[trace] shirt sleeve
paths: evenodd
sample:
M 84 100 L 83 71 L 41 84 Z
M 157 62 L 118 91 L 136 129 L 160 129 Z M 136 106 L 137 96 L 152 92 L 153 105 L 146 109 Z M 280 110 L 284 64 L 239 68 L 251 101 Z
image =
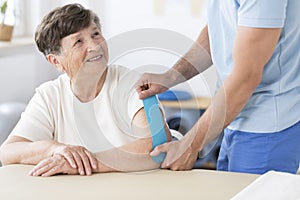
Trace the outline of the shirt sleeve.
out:
M 53 139 L 54 126 L 49 109 L 49 106 L 47 106 L 47 101 L 43 97 L 41 91 L 38 89 L 36 89 L 36 92 L 30 101 L 24 112 L 23 112 L 19 121 L 13 130 L 10 135 L 13 136 L 20 136 L 32 141 L 47 140 Z
M 286 16 L 287 0 L 239 0 L 240 3 L 238 11 L 238 25 L 242 26 L 262 28 L 282 28 L 284 25 L 285 20 Z
M 135 90 L 134 88 L 133 88 L 129 95 L 128 102 L 128 116 L 129 116 L 131 121 L 132 121 L 135 115 L 140 109 L 144 107 L 143 104 L 142 100 L 140 100 L 138 94 Z

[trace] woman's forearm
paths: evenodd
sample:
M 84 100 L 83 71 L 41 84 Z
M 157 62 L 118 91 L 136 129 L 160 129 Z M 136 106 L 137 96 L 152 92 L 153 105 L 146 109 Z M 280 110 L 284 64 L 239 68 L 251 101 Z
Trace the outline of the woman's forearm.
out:
M 53 154 L 51 152 L 54 145 L 56 145 L 55 141 L 48 140 L 50 141 L 40 141 L 36 142 L 26 141 L 21 141 L 3 144 L 0 149 L 0 159 L 3 165 L 14 164 L 36 164 L 47 157 L 49 157 Z
M 105 172 L 120 171 L 124 172 L 141 171 L 156 169 L 161 165 L 154 162 L 149 154 L 152 149 L 151 142 L 151 138 L 149 139 L 141 139 L 129 144 L 123 146 L 119 148 L 116 148 L 101 152 L 95 153 L 95 155 L 98 161 L 98 168 L 94 172 Z

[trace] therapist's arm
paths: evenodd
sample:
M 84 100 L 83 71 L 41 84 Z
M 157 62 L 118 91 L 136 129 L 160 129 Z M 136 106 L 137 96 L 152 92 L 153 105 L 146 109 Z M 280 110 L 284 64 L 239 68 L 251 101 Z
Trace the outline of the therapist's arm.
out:
M 197 144 L 197 140 L 195 140 L 196 144 L 195 144 L 198 148 L 203 146 L 206 144 L 226 127 L 234 120 L 244 107 L 261 81 L 263 73 L 264 67 L 271 57 L 273 53 L 279 38 L 281 32 L 281 28 L 252 28 L 240 26 L 238 27 L 233 52 L 233 58 L 234 64 L 232 72 L 227 78 L 215 96 L 211 105 L 192 131 L 194 131 L 197 125 L 202 128 L 198 129 L 202 133 L 208 133 L 207 141 L 203 145 Z M 204 135 L 200 134 L 198 135 L 201 137 Z
M 136 83 L 136 89 L 139 94 L 139 98 L 143 99 L 152 95 L 164 92 L 164 91 L 197 75 L 212 66 L 212 61 L 210 53 L 210 45 L 207 24 L 203 29 L 198 37 L 191 47 L 176 63 L 172 68 L 164 73 L 160 74 L 145 73 Z M 145 89 L 146 84 L 148 89 L 146 91 Z
M 202 30 L 200 34 L 192 46 L 183 57 L 181 57 L 175 65 L 167 72 L 168 76 L 165 77 L 171 77 L 171 81 L 172 81 L 176 84 L 180 83 L 189 79 L 200 73 L 201 73 L 207 69 L 212 65 L 212 61 L 210 51 L 210 46 L 208 30 L 208 26 L 206 25 Z
M 269 60 L 273 53 L 279 38 L 281 32 L 281 28 L 271 28 L 269 29 L 244 27 L 238 26 L 233 52 L 233 58 L 234 64 L 232 72 L 223 83 L 222 87 L 218 91 L 213 99 L 212 103 L 196 124 L 193 127 L 183 138 L 178 145 L 174 143 L 170 145 L 166 144 L 159 147 L 154 152 L 158 153 L 162 151 L 167 151 L 168 154 L 162 166 L 176 170 L 181 170 L 191 168 L 193 164 L 194 160 L 191 160 L 186 156 L 190 154 L 195 155 L 209 142 L 214 138 L 221 133 L 221 131 L 231 123 L 241 111 L 244 107 L 256 88 L 262 80 L 263 70 L 265 65 Z M 177 157 L 173 155 L 178 155 Z

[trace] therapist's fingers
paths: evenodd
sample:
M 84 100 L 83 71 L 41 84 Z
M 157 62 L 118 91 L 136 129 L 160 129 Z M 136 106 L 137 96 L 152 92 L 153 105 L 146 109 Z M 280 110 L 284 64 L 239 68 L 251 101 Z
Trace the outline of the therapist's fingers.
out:
M 136 84 L 135 88 L 138 94 L 144 90 L 148 88 L 144 87 L 146 86 L 146 83 L 137 83 L 137 86 Z
M 170 157 L 170 146 L 172 142 L 167 142 L 169 143 L 165 143 L 154 148 L 152 152 L 151 151 L 150 156 L 157 156 L 161 153 L 166 153 L 166 156 L 164 160 L 161 165 L 161 168 L 168 168 L 168 166 L 171 162 Z
M 188 170 L 192 168 L 195 161 L 198 155 L 198 152 L 194 150 L 189 146 L 179 141 L 174 141 L 166 143 L 156 147 L 150 154 L 152 156 L 156 156 L 165 151 L 166 155 L 165 159 L 161 165 L 161 168 L 168 168 L 172 170 Z
M 190 145 L 185 142 L 179 141 L 173 141 L 168 145 L 168 149 L 166 157 L 164 161 L 161 166 L 163 168 L 169 168 L 169 169 L 178 171 L 179 170 L 189 170 L 193 168 L 195 162 L 198 157 L 198 153 L 197 149 L 193 149 Z
M 149 79 L 149 75 L 148 73 L 144 73 L 140 78 L 135 84 L 135 88 L 138 93 L 139 93 L 145 90 L 149 89 L 149 84 L 148 84 L 150 80 Z
M 177 160 L 170 165 L 168 167 L 172 170 L 178 171 L 179 170 L 188 170 L 192 169 L 194 165 L 196 160 L 198 157 L 198 152 L 192 149 L 193 148 L 188 148 Z
M 164 144 L 157 146 L 151 151 L 153 152 L 150 152 L 150 156 L 156 156 L 160 154 L 160 153 L 167 152 L 169 149 L 169 143 L 164 143 Z
M 140 93 L 139 91 L 139 98 L 142 99 L 146 98 L 153 95 L 157 94 L 157 93 L 154 87 L 150 87 L 149 89 L 141 91 Z
M 148 83 L 146 88 L 148 89 L 142 90 L 139 92 L 138 90 L 139 98 L 142 99 L 147 98 L 147 97 L 161 93 L 167 90 L 168 88 L 158 83 Z
M 143 99 L 153 95 L 161 93 L 165 91 L 169 88 L 168 85 L 168 77 L 164 77 L 166 76 L 163 74 L 144 73 L 138 81 L 136 82 L 135 87 L 137 92 L 138 92 L 140 100 L 141 99 Z

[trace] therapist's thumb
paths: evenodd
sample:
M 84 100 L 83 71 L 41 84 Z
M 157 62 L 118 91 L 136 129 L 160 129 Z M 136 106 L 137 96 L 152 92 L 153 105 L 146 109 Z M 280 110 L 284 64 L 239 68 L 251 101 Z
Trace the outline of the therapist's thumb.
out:
M 156 94 L 156 92 L 153 88 L 149 88 L 149 89 L 141 91 L 140 93 L 139 91 L 139 97 L 140 99 L 144 99 L 148 97 Z
M 150 152 L 150 156 L 156 156 L 163 152 L 167 152 L 168 150 L 168 144 L 166 143 L 161 145 L 160 145 L 156 147 L 151 151 L 153 152 Z

